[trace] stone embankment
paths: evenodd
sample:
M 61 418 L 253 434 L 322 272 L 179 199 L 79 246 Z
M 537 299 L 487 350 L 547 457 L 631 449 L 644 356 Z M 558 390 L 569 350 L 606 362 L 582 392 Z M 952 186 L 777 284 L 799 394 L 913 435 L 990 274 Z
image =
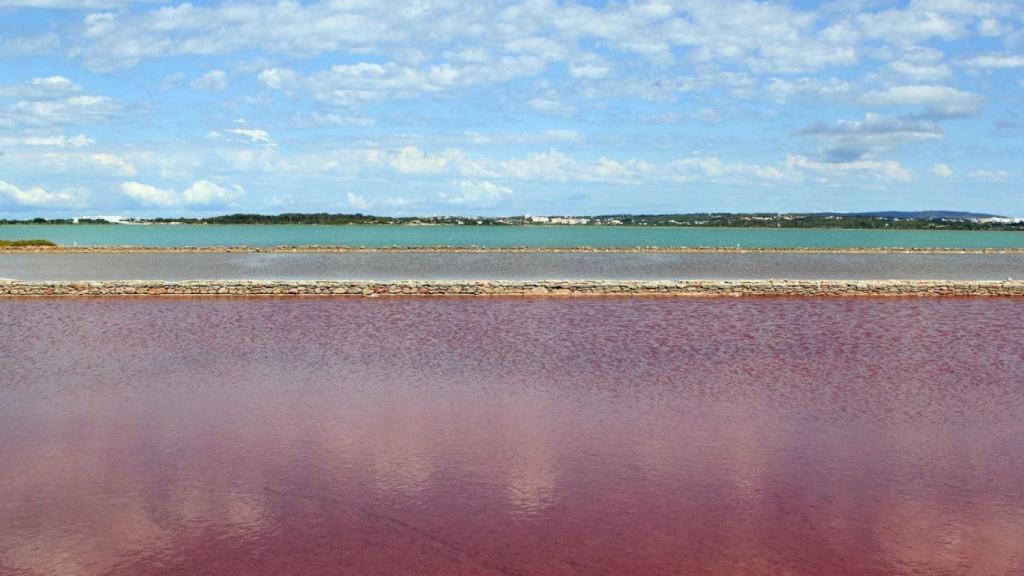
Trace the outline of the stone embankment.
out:
M 576 296 L 918 296 L 1024 296 L 1024 281 L 925 281 L 903 280 L 868 281 L 752 280 L 717 281 L 691 280 L 674 282 L 654 281 L 408 281 L 386 282 L 360 281 L 188 281 L 27 282 L 0 280 L 0 297 L 69 296 L 340 296 L 367 297 L 390 296 L 532 296 L 553 295 Z

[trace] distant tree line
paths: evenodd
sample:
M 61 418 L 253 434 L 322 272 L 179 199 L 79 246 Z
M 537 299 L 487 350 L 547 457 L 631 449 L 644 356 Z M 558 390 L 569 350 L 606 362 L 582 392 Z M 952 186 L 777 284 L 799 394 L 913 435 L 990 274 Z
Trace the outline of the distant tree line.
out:
M 972 215 L 961 213 L 922 212 L 918 213 L 843 214 L 823 213 L 697 213 L 675 214 L 619 214 L 579 217 L 580 225 L 678 227 L 803 228 L 859 229 L 958 230 L 997 230 L 1024 231 L 1024 221 L 990 218 L 985 215 Z M 203 218 L 141 218 L 127 221 L 131 223 L 225 224 L 271 225 L 293 224 L 310 225 L 450 225 L 495 226 L 548 225 L 543 222 L 548 219 L 525 216 L 489 217 L 434 216 L 424 217 L 397 217 L 335 213 L 287 213 L 274 215 L 237 213 Z M 0 224 L 111 224 L 107 220 L 94 218 L 60 219 L 33 218 L 26 220 L 0 220 Z

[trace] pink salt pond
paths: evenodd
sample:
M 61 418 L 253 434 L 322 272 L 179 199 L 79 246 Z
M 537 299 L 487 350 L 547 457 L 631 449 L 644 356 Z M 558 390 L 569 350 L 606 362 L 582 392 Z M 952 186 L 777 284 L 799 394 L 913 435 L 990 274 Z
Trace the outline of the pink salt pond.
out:
M 1023 574 L 1024 554 L 1024 302 L 995 299 L 688 299 L 70 300 L 0 300 L 0 575 L 301 574 Z

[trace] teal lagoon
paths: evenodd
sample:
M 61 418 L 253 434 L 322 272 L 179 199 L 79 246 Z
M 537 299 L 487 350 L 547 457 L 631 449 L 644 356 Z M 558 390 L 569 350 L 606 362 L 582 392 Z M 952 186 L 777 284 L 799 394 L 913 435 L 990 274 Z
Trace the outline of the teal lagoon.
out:
M 795 229 L 566 226 L 406 226 L 239 225 L 0 225 L 0 239 L 11 240 L 41 238 L 63 245 L 176 247 L 187 246 L 245 246 L 258 247 L 316 245 L 360 247 L 434 247 L 438 246 L 506 248 L 511 247 L 555 248 L 562 247 L 699 247 L 796 248 L 1024 248 L 1024 232 L 968 231 Z

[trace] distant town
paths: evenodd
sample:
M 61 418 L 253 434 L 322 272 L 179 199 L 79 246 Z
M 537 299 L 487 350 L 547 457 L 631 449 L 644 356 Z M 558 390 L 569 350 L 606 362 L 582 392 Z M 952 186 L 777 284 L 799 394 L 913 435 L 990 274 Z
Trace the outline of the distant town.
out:
M 274 215 L 254 214 L 233 214 L 200 218 L 145 218 L 118 216 L 99 216 L 55 219 L 37 218 L 18 220 L 0 219 L 0 224 L 109 224 L 132 225 L 163 224 L 219 224 L 277 225 L 288 224 L 317 225 L 455 225 L 478 226 L 515 226 L 538 225 L 604 226 L 795 228 L 892 229 L 1001 230 L 1024 231 L 1024 218 L 965 212 L 939 211 L 911 212 L 827 213 L 697 213 L 652 215 L 634 214 L 619 214 L 588 216 L 550 215 L 531 215 L 491 217 L 444 216 L 398 217 L 356 214 L 305 213 L 287 213 Z

